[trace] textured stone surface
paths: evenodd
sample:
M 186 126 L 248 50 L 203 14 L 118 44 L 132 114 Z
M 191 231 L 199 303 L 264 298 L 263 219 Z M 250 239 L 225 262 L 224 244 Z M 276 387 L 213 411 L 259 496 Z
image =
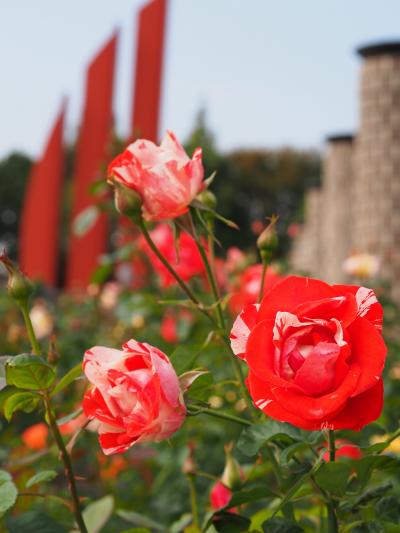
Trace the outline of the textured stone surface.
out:
M 360 49 L 360 54 L 363 58 L 361 66 L 359 95 L 360 99 L 359 129 L 353 143 L 347 138 L 331 139 L 327 147 L 321 191 L 311 191 L 305 200 L 305 222 L 303 230 L 294 243 L 291 257 L 293 266 L 296 270 L 319 276 L 330 282 L 345 282 L 346 278 L 342 270 L 343 259 L 353 252 L 365 252 L 377 255 L 383 264 L 380 275 L 391 284 L 393 297 L 400 303 L 400 43 L 385 44 Z

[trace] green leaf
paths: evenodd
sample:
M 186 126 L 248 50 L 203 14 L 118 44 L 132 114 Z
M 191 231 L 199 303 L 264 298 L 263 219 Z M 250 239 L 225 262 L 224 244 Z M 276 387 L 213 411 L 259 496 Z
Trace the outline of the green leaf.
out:
M 293 455 L 302 450 L 310 448 L 310 444 L 305 442 L 296 442 L 282 450 L 280 456 L 280 462 L 284 467 L 288 466 L 288 464 L 293 456 Z
M 6 362 L 10 359 L 11 356 L 5 355 L 4 356 L 0 356 L 0 391 L 6 387 L 7 385 L 6 377 L 5 372 L 5 366 Z
M 68 415 L 65 416 L 59 419 L 57 419 L 57 425 L 60 426 L 67 423 L 72 420 L 79 416 L 83 411 L 83 409 L 84 408 L 80 407 Z
M 213 515 L 212 524 L 219 533 L 242 533 L 248 531 L 251 521 L 246 517 L 241 516 L 230 512 L 219 512 Z
M 131 528 L 127 530 L 122 531 L 121 533 L 151 533 L 150 529 L 146 528 L 139 527 L 137 528 Z
M 191 524 L 193 520 L 193 516 L 189 513 L 185 513 L 176 521 L 171 525 L 169 529 L 169 533 L 180 533 L 185 530 L 185 528 Z
M 72 228 L 75 235 L 79 237 L 87 233 L 94 225 L 100 213 L 99 209 L 95 206 L 89 206 L 78 214 L 75 218 L 73 222 Z
M 236 447 L 246 456 L 254 456 L 264 444 L 271 440 L 282 440 L 290 444 L 294 441 L 299 441 L 301 438 L 301 434 L 299 430 L 289 424 L 279 422 L 272 420 L 267 422 L 253 425 L 243 431 L 240 436 Z
M 57 475 L 57 472 L 53 470 L 46 470 L 39 472 L 30 478 L 26 483 L 25 488 L 29 488 L 37 484 L 50 481 L 54 479 Z
M 357 476 L 357 482 L 361 487 L 361 488 L 366 486 L 372 474 L 375 469 L 382 470 L 398 469 L 400 464 L 400 460 L 394 457 L 383 455 L 370 455 L 357 460 L 347 462 L 352 466 Z
M 323 460 L 323 454 L 321 454 L 318 459 L 314 464 L 312 468 L 307 472 L 299 477 L 295 482 L 286 492 L 284 496 L 279 504 L 277 508 L 275 508 L 272 517 L 274 517 L 294 496 L 299 490 L 311 477 L 313 475 L 317 472 Z
M 43 512 L 33 511 L 14 517 L 7 518 L 7 529 L 8 533 L 67 533 L 66 529 L 52 518 Z
M 150 518 L 146 516 L 139 513 L 133 511 L 119 510 L 115 513 L 126 521 L 136 526 L 147 528 L 157 531 L 165 532 L 166 528 L 162 525 Z
M 38 404 L 41 396 L 31 392 L 17 392 L 11 396 L 7 398 L 7 399 L 4 405 L 4 415 L 8 422 L 10 421 L 15 411 L 21 410 L 26 413 L 30 413 L 34 411 Z
M 293 521 L 285 518 L 277 517 L 273 517 L 264 522 L 262 526 L 264 533 L 303 533 L 304 529 Z
M 344 496 L 347 487 L 348 479 L 352 469 L 350 464 L 343 462 L 329 462 L 321 465 L 321 466 L 315 475 L 315 480 L 321 488 L 337 496 Z
M 391 481 L 382 485 L 375 487 L 370 488 L 372 489 L 367 490 L 363 493 L 352 503 L 348 502 L 344 502 L 341 507 L 347 511 L 349 510 L 353 512 L 357 511 L 361 507 L 363 507 L 374 500 L 378 500 L 382 498 L 389 491 L 394 487 Z
M 243 489 L 238 492 L 233 493 L 231 499 L 226 507 L 228 508 L 235 507 L 257 501 L 276 496 L 265 486 L 255 487 L 251 489 L 245 490 Z
M 12 507 L 15 503 L 18 495 L 18 491 L 13 481 L 11 476 L 8 472 L 4 470 L 0 470 L 0 516 L 3 516 L 6 511 Z
M 60 380 L 54 388 L 51 393 L 51 397 L 63 390 L 82 374 L 82 363 L 80 362 L 67 372 Z
M 39 356 L 27 354 L 21 354 L 14 357 L 6 363 L 6 377 L 8 385 L 14 385 L 19 388 L 35 390 L 41 390 L 48 389 L 53 383 L 56 376 L 52 367 L 44 360 Z
M 92 503 L 85 508 L 83 512 L 83 517 L 84 521 L 89 533 L 98 533 L 104 526 L 107 522 L 111 516 L 114 508 L 114 500 L 112 496 L 108 495 Z
M 96 285 L 100 285 L 106 282 L 109 278 L 112 273 L 114 268 L 113 264 L 109 264 L 105 265 L 101 265 L 97 267 L 91 276 L 90 280 L 91 282 L 92 283 Z
M 400 500 L 394 496 L 387 496 L 378 501 L 376 505 L 376 515 L 382 520 L 395 523 L 396 524 L 400 524 Z

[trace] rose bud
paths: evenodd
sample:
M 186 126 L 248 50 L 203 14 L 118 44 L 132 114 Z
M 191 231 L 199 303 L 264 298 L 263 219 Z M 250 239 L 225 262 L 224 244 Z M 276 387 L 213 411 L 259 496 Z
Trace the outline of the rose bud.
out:
M 134 190 L 125 186 L 120 183 L 115 183 L 114 190 L 114 201 L 116 209 L 119 213 L 128 217 L 132 219 L 136 223 L 140 222 L 142 218 L 142 200 L 140 195 Z
M 306 430 L 337 429 L 359 430 L 379 417 L 383 406 L 383 385 L 382 376 L 387 350 L 381 333 L 383 316 L 383 311 L 373 291 L 369 288 L 346 285 L 330 285 L 314 279 L 289 276 L 266 292 L 259 307 L 252 305 L 245 307 L 234 323 L 231 334 L 231 345 L 234 352 L 248 364 L 249 372 L 246 384 L 255 405 L 271 418 L 292 424 Z
M 224 471 L 221 479 L 222 483 L 229 489 L 235 490 L 240 488 L 242 484 L 242 473 L 239 465 L 232 455 L 232 444 L 225 446 L 226 461 Z
M 262 232 L 259 236 L 257 240 L 257 245 L 263 262 L 270 262 L 272 258 L 273 254 L 276 250 L 278 245 L 278 239 L 276 229 L 276 224 L 278 220 L 278 217 L 272 215 L 270 223 Z
M 26 304 L 31 296 L 33 292 L 33 286 L 31 282 L 14 264 L 9 258 L 4 251 L 0 255 L 0 263 L 3 263 L 9 274 L 8 281 L 8 291 L 11 297 L 19 304 Z
M 188 454 L 183 462 L 182 471 L 185 475 L 195 475 L 196 473 L 197 467 L 196 462 L 194 456 L 194 450 L 195 448 L 193 444 L 189 444 L 188 447 Z
M 217 206 L 217 199 L 213 192 L 212 193 L 209 189 L 205 189 L 197 195 L 196 199 L 202 204 L 206 207 L 212 210 L 214 210 Z
M 56 344 L 56 339 L 55 334 L 51 336 L 47 355 L 47 362 L 51 364 L 55 364 L 59 361 L 60 357 L 60 355 L 57 349 Z
M 168 131 L 159 147 L 149 140 L 139 139 L 132 144 L 121 154 L 114 159 L 110 165 L 108 171 L 112 181 L 121 184 L 125 187 L 137 192 L 143 201 L 142 210 L 143 219 L 151 221 L 172 219 L 180 216 L 188 211 L 188 206 L 204 186 L 203 182 L 204 172 L 202 161 L 202 150 L 198 147 L 194 152 L 191 160 L 173 133 Z
M 221 481 L 217 481 L 213 486 L 210 493 L 210 502 L 212 509 L 216 511 L 226 506 L 229 502 L 231 498 L 232 494 L 231 490 L 224 485 Z M 232 508 L 227 511 L 235 513 L 236 508 Z
M 99 423 L 98 427 L 99 441 L 103 451 L 107 455 L 124 452 L 136 443 L 149 442 L 158 442 L 168 438 L 179 429 L 185 419 L 186 411 L 177 375 L 167 356 L 155 347 L 148 344 L 130 340 L 119 350 L 98 346 L 86 351 L 84 356 L 83 369 L 86 376 L 92 386 L 86 393 L 83 400 L 83 411 L 90 420 L 96 419 Z

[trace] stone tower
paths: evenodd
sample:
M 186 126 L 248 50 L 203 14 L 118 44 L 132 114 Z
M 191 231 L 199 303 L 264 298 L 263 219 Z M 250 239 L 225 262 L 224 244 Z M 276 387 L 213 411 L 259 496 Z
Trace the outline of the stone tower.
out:
M 317 277 L 320 275 L 321 268 L 321 248 L 320 244 L 321 240 L 321 190 L 317 188 L 313 188 L 308 190 L 305 195 L 304 206 L 304 223 L 300 234 L 294 241 L 290 259 L 291 263 L 299 273 L 306 274 Z
M 353 182 L 353 135 L 336 135 L 328 137 L 324 163 L 321 196 L 321 204 L 322 216 L 320 220 L 321 228 L 321 274 L 326 282 L 333 283 L 343 283 L 347 280 L 343 269 L 343 262 L 348 256 L 352 247 L 350 228 L 351 230 L 351 197 Z
M 400 42 L 391 42 L 372 45 L 359 48 L 358 53 L 362 58 L 360 92 L 360 113 L 359 130 L 355 144 L 355 175 L 352 202 L 352 245 L 355 250 L 377 254 L 382 262 L 381 276 L 391 282 L 395 299 L 400 302 Z

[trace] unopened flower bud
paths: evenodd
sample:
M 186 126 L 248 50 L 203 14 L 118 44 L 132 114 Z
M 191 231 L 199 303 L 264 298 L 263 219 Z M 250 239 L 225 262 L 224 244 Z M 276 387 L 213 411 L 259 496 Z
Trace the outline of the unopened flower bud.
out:
M 47 355 L 47 362 L 50 364 L 55 364 L 59 361 L 60 357 L 56 347 L 56 337 L 52 334 L 50 341 L 49 347 Z
M 217 205 L 217 201 L 216 197 L 213 192 L 212 193 L 209 189 L 205 189 L 197 195 L 196 199 L 205 206 L 210 209 L 215 209 Z
M 28 301 L 33 292 L 33 286 L 31 282 L 14 264 L 3 251 L 0 255 L 0 261 L 6 268 L 9 274 L 8 281 L 8 290 L 11 297 L 15 299 L 18 304 L 25 303 Z
M 278 239 L 276 229 L 276 223 L 279 217 L 273 216 L 271 219 L 270 223 L 262 232 L 259 236 L 257 240 L 257 245 L 263 262 L 269 262 L 271 259 L 278 246 Z
M 132 219 L 135 223 L 139 222 L 142 218 L 142 199 L 140 195 L 134 190 L 116 182 L 114 190 L 114 196 L 115 206 L 118 212 L 123 215 L 127 216 Z
M 239 489 L 242 484 L 242 474 L 241 469 L 239 464 L 232 455 L 232 445 L 227 445 L 225 448 L 226 459 L 225 468 L 221 480 L 224 485 L 228 488 L 234 490 Z
M 191 444 L 189 444 L 189 452 L 183 463 L 182 468 L 182 472 L 186 475 L 195 475 L 196 473 L 197 467 L 194 456 L 194 446 Z

